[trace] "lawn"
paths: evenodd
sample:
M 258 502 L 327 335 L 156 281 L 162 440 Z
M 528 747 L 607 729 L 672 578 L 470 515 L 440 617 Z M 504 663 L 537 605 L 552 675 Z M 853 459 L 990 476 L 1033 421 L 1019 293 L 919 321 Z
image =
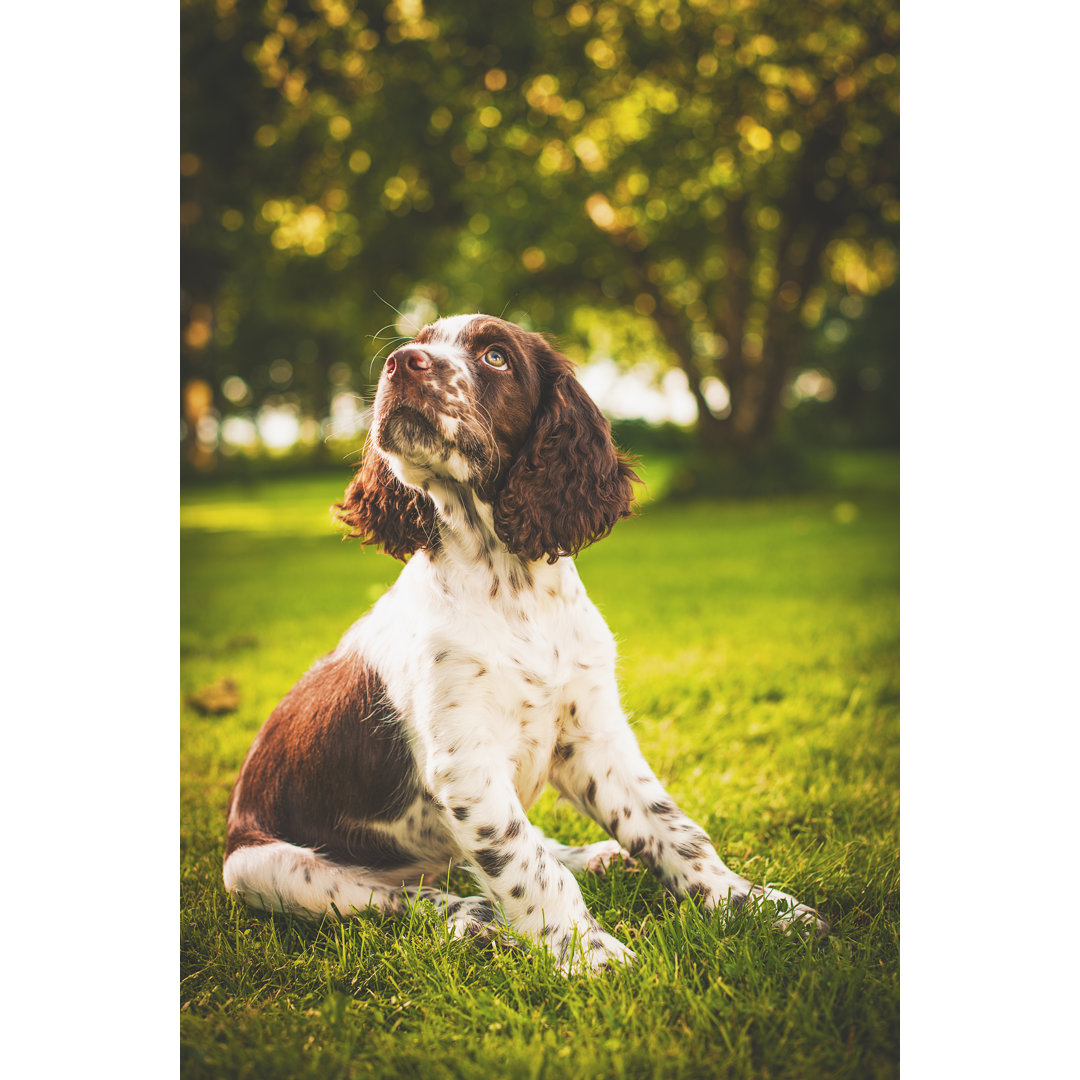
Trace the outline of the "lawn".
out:
M 895 458 L 851 463 L 838 491 L 763 501 L 650 504 L 578 559 L 581 576 L 620 641 L 623 698 L 646 756 L 682 806 L 710 833 L 729 866 L 755 881 L 777 885 L 818 908 L 834 928 L 827 941 L 810 942 L 774 933 L 752 912 L 711 918 L 665 897 L 655 878 L 625 869 L 581 881 L 586 901 L 603 926 L 637 951 L 637 966 L 596 979 L 560 977 L 543 957 L 495 945 L 450 941 L 426 904 L 399 918 L 372 915 L 316 926 L 251 912 L 225 895 L 221 882 L 225 806 L 232 781 L 255 732 L 283 693 L 394 580 L 399 563 L 339 539 L 327 517 L 348 473 L 186 491 L 182 503 L 182 690 L 185 697 L 227 677 L 237 688 L 237 710 L 217 717 L 182 708 L 181 984 L 182 1073 L 186 1077 L 506 1077 L 892 1077 L 899 1071 L 899 790 L 898 505 Z M 604 835 L 547 791 L 529 817 L 563 843 L 581 843 Z

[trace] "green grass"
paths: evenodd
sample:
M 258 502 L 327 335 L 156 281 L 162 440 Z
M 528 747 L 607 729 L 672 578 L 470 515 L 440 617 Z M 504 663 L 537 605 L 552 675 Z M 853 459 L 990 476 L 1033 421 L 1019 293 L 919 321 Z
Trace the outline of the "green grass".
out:
M 848 469 L 851 491 L 742 503 L 654 504 L 579 557 L 581 576 L 620 641 L 622 694 L 646 756 L 682 806 L 710 832 L 728 864 L 751 879 L 776 884 L 817 907 L 834 927 L 829 940 L 812 943 L 774 933 L 750 913 L 710 918 L 666 898 L 651 875 L 623 870 L 581 881 L 586 901 L 603 926 L 636 949 L 637 966 L 599 979 L 561 978 L 542 956 L 500 946 L 451 941 L 425 904 L 401 918 L 370 915 L 317 927 L 251 912 L 225 896 L 220 878 L 226 799 L 249 742 L 282 693 L 396 577 L 398 563 L 340 540 L 328 525 L 327 506 L 342 493 L 347 474 L 188 492 L 182 504 L 182 684 L 185 695 L 227 675 L 240 687 L 240 709 L 227 717 L 201 717 L 185 705 L 182 720 L 182 1070 L 185 1077 L 620 1077 L 892 1077 L 899 1058 L 898 669 L 898 509 L 894 459 Z M 570 844 L 603 837 L 549 790 L 529 816 L 548 833 Z

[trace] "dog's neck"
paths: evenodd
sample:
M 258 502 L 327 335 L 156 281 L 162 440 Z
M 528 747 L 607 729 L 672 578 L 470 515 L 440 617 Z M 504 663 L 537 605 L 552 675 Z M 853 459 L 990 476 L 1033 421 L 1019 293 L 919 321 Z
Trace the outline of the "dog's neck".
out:
M 545 560 L 529 561 L 511 552 L 495 531 L 492 505 L 478 496 L 473 487 L 450 480 L 432 480 L 426 490 L 436 507 L 439 543 L 430 554 L 433 570 L 451 587 L 456 588 L 473 579 L 481 579 L 493 602 L 514 603 L 542 583 L 547 595 L 561 594 L 565 575 L 562 558 L 552 565 Z

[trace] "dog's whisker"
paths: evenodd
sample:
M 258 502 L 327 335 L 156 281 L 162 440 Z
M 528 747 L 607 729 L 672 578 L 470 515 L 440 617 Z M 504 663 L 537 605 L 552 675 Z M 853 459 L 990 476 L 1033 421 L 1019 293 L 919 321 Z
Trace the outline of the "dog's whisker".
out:
M 374 354 L 369 364 L 368 377 L 368 382 L 370 383 L 374 366 L 381 356 L 384 350 L 392 350 L 396 344 L 409 341 L 410 339 L 402 335 L 396 335 L 388 341 Z

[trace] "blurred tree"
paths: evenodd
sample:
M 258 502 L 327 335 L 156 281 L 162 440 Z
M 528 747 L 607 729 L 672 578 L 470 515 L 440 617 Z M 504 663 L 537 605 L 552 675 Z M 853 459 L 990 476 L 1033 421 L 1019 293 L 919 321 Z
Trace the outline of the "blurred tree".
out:
M 343 18 L 345 7 L 318 4 L 294 17 L 280 1 L 240 4 L 230 0 L 183 0 L 181 11 L 181 354 L 190 450 L 199 459 L 196 429 L 200 414 L 283 405 L 317 417 L 327 415 L 334 393 L 365 386 L 366 372 L 357 368 L 367 336 L 382 339 L 379 327 L 394 315 L 376 295 L 408 296 L 418 268 L 428 267 L 429 235 L 406 211 L 431 212 L 435 201 L 415 183 L 409 200 L 389 207 L 381 189 L 389 175 L 380 161 L 392 146 L 393 161 L 423 161 L 432 157 L 425 133 L 430 107 L 426 95 L 438 92 L 431 64 L 419 74 L 399 52 L 379 54 L 385 75 L 366 59 L 383 35 L 369 29 L 362 12 Z
M 785 402 L 790 408 L 791 425 L 798 440 L 804 445 L 869 448 L 896 448 L 899 444 L 899 393 L 900 387 L 897 330 L 899 323 L 899 285 L 895 285 L 871 298 L 846 296 L 826 310 L 820 324 L 808 333 L 807 351 L 816 367 L 800 373 L 786 392 Z
M 357 334 L 377 324 L 375 292 L 408 302 L 416 312 L 488 309 L 528 312 L 537 327 L 567 331 L 582 303 L 603 309 L 622 335 L 657 340 L 685 375 L 699 408 L 698 434 L 705 449 L 750 454 L 770 445 L 786 386 L 800 364 L 806 333 L 845 297 L 872 296 L 897 278 L 899 13 L 893 0 L 604 0 L 594 3 L 535 0 L 530 10 L 492 0 L 459 0 L 445 7 L 409 0 L 375 4 L 314 0 L 308 5 L 190 0 L 183 5 L 182 223 L 186 376 L 199 371 L 216 388 L 229 369 L 264 387 L 274 339 L 293 349 L 317 332 L 318 377 L 334 362 L 355 357 Z
M 870 295 L 895 280 L 898 170 L 897 12 L 889 0 L 827 0 L 823 3 L 743 2 L 572 4 L 555 16 L 551 0 L 539 0 L 537 55 L 514 93 L 500 96 L 499 150 L 514 148 L 533 165 L 518 181 L 529 186 L 529 204 L 550 208 L 534 238 L 530 270 L 558 263 L 560 244 L 576 247 L 573 270 L 547 275 L 569 286 L 581 279 L 653 320 L 698 402 L 700 439 L 709 450 L 733 444 L 744 452 L 771 441 L 786 381 L 798 362 L 806 328 L 817 324 L 831 294 Z M 709 377 L 719 377 L 728 391 L 717 409 L 706 392 Z M 491 207 L 497 190 L 473 197 Z

